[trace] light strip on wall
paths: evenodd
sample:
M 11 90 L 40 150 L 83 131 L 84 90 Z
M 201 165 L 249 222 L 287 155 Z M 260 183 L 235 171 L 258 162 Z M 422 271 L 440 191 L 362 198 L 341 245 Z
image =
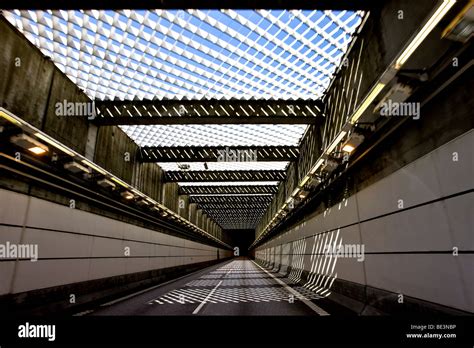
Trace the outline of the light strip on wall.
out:
M 26 131 L 34 134 L 34 136 L 46 142 L 72 157 L 80 158 L 80 161 L 84 164 L 92 168 L 102 174 L 108 174 L 112 180 L 124 187 L 124 188 L 129 189 L 148 201 L 153 204 L 158 204 L 162 210 L 163 209 L 178 218 L 185 221 L 186 220 L 166 207 L 162 206 L 152 199 L 129 185 L 120 179 L 107 172 L 98 166 L 88 160 L 81 155 L 68 148 L 49 136 L 42 133 L 36 128 L 14 115 L 10 115 L 4 108 L 0 108 L 0 116 L 12 123 L 16 124 Z M 196 226 L 197 230 L 206 235 L 210 238 L 227 247 L 231 248 L 229 245 L 216 238 L 207 232 Z
M 101 168 L 96 165 L 90 161 L 88 160 L 82 160 L 82 163 L 90 167 L 98 172 L 103 175 L 106 175 L 106 172 Z
M 454 4 L 457 0 L 444 0 L 443 2 L 423 27 L 396 61 L 395 66 L 396 69 L 400 69 L 401 67 L 408 59 L 425 38 L 440 21 L 449 10 Z
M 300 189 L 298 188 L 296 188 L 291 195 L 293 197 L 294 197 L 299 193 Z
M 2 111 L 0 111 L 0 116 L 4 118 L 12 123 L 16 124 L 17 125 L 21 125 L 21 122 L 15 118 L 9 115 Z
M 310 178 L 309 176 L 305 176 L 301 182 L 299 186 L 302 187 L 307 183 Z
M 314 167 L 312 168 L 310 172 L 311 174 L 315 174 L 319 167 L 323 164 L 324 160 L 323 159 L 319 159 L 316 163 Z
M 341 131 L 341 132 L 328 148 L 327 147 L 326 154 L 328 154 L 328 156 L 341 141 L 347 133 L 346 131 Z
M 73 157 L 77 155 L 70 149 L 64 146 L 50 137 L 43 134 L 37 132 L 33 135 L 40 139 L 41 139 L 46 142 L 70 156 L 72 156 Z
M 368 96 L 367 96 L 362 104 L 357 110 L 352 117 L 350 123 L 355 124 L 356 123 L 363 113 L 385 86 L 385 84 L 380 82 L 372 89 L 372 90 Z
M 311 169 L 310 173 L 313 174 L 317 172 L 315 171 L 317 171 L 320 166 L 321 168 L 321 163 L 322 165 L 324 161 L 321 157 L 316 163 L 312 169 Z
M 128 184 L 127 184 L 123 181 L 115 177 L 111 177 L 111 179 L 120 185 L 128 189 L 129 188 Z

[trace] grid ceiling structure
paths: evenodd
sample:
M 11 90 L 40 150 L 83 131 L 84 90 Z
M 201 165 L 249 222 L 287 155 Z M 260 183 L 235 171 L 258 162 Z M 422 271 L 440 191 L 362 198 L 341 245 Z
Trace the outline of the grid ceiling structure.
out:
M 253 195 L 253 194 L 257 195 L 276 194 L 278 191 L 278 187 L 275 185 L 250 185 L 246 186 L 240 185 L 241 186 L 233 185 L 235 186 L 225 185 L 218 186 L 190 185 L 182 185 L 179 190 L 180 194 L 185 194 L 192 195 L 190 194 L 205 196 L 213 196 L 217 195 L 221 197 L 229 195 Z
M 273 145 L 276 146 L 283 145 L 294 146 L 298 145 L 308 125 L 264 125 L 242 124 L 240 125 L 178 125 L 130 126 L 120 126 L 139 146 L 269 146 Z
M 319 98 L 327 87 L 361 19 L 361 13 L 345 11 L 275 10 L 135 10 L 109 11 L 85 10 L 65 11 L 60 10 L 40 11 L 5 11 L 6 18 L 21 30 L 29 40 L 41 49 L 44 54 L 51 57 L 55 64 L 92 98 L 130 100 L 137 99 L 215 99 L 314 100 Z
M 90 97 L 98 101 L 218 101 L 318 101 L 326 90 L 364 15 L 362 11 L 270 10 L 83 10 L 65 11 L 15 10 L 2 13 L 16 27 Z M 165 124 L 144 125 L 135 124 L 119 126 L 139 147 L 208 146 L 298 146 L 307 128 L 305 124 Z M 192 186 L 204 195 L 233 192 L 269 194 L 264 185 L 276 186 L 283 177 L 279 177 L 277 181 L 246 181 L 260 171 L 277 172 L 286 169 L 289 162 L 280 161 L 258 162 L 244 163 L 220 162 L 190 163 L 186 173 L 196 173 L 194 182 L 179 182 L 181 187 Z M 231 210 L 233 202 L 226 202 L 225 209 L 209 209 L 205 212 L 224 228 L 255 228 L 265 209 L 242 209 L 242 203 Z M 180 162 L 158 164 L 173 177 L 179 177 Z M 225 182 L 232 176 L 204 175 L 203 172 L 225 173 L 239 170 L 241 181 Z M 215 187 L 228 187 L 221 191 Z M 244 175 L 246 170 L 253 175 Z
M 277 181 L 245 181 L 231 182 L 227 181 L 213 182 L 206 182 L 200 181 L 198 182 L 182 182 L 181 181 L 180 186 L 184 187 L 185 186 L 216 186 L 220 187 L 227 186 L 233 186 L 233 187 L 237 186 L 242 186 L 246 187 L 255 186 L 267 185 L 272 186 L 277 186 L 279 182 Z

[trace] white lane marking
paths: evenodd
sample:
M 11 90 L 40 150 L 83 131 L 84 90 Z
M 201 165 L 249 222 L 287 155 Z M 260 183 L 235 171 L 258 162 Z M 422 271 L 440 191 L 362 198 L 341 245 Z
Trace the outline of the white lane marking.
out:
M 130 298 L 141 294 L 152 290 L 166 285 L 173 282 L 180 280 L 193 274 L 191 273 L 178 278 L 172 279 L 168 281 L 145 289 L 131 294 L 114 300 L 100 305 L 102 307 L 109 306 L 116 303 L 123 301 Z M 149 301 L 148 300 L 148 304 L 152 302 L 153 300 Z M 203 271 L 199 269 L 196 273 L 200 271 Z
M 111 301 L 100 305 L 100 307 L 105 307 L 126 300 L 130 298 L 155 289 L 170 284 L 170 283 L 178 281 L 184 278 L 189 277 L 197 273 L 202 272 L 209 268 L 216 266 L 214 264 L 203 269 L 199 269 L 195 271 L 177 278 L 172 279 L 163 283 L 161 283 L 151 287 L 120 298 Z M 159 297 L 154 299 L 147 301 L 147 305 L 151 303 L 155 300 L 161 298 Z M 227 264 L 233 261 L 228 261 L 226 264 Z
M 221 280 L 211 291 L 208 295 L 198 307 L 194 310 L 192 314 L 197 314 L 204 305 L 209 299 L 216 290 L 222 283 L 223 281 Z M 232 268 L 228 269 L 230 270 L 221 278 L 225 278 L 232 270 Z M 216 269 L 219 270 L 220 268 Z
M 145 292 L 151 290 L 155 288 L 163 286 L 176 281 L 180 280 L 184 278 L 189 277 L 199 272 L 202 272 L 204 276 L 209 273 L 203 272 L 206 270 L 215 266 L 217 265 L 212 265 L 210 266 L 182 276 L 178 278 L 174 279 L 171 280 L 161 284 L 159 284 L 151 288 L 142 291 Z M 157 299 L 159 300 L 162 296 L 161 296 L 148 301 L 147 302 L 148 304 L 153 303 L 153 301 Z M 229 264 L 233 262 L 232 260 L 228 260 L 222 267 L 224 267 Z M 117 301 L 125 299 L 126 298 L 124 298 L 116 300 Z M 197 279 L 201 279 L 203 276 L 202 276 Z M 215 270 L 214 271 L 210 271 L 210 273 L 214 272 Z M 221 267 L 216 268 L 218 269 Z M 184 285 L 187 286 L 187 284 Z
M 255 262 L 253 260 L 251 261 L 266 273 L 272 277 L 276 282 L 282 286 L 289 292 L 299 299 L 305 304 L 319 315 L 322 316 L 326 316 L 330 314 L 309 300 L 303 295 L 296 290 L 290 287 L 285 283 L 263 268 Z
M 197 314 L 207 301 L 212 295 L 219 286 L 221 285 L 222 281 L 220 281 L 211 291 L 208 295 L 193 312 L 192 314 Z

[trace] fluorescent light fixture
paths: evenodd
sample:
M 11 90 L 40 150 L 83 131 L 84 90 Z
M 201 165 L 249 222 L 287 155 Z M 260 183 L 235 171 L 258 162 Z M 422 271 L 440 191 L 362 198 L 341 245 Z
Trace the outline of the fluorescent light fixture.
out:
M 353 145 L 349 144 L 345 144 L 342 149 L 342 151 L 350 153 L 356 148 Z
M 115 177 L 112 177 L 111 179 L 120 185 L 126 188 L 128 188 L 128 184 L 127 184 L 123 181 Z
M 331 154 L 331 153 L 334 149 L 340 142 L 347 133 L 346 131 L 341 131 L 341 132 L 327 149 L 326 152 L 326 154 Z
M 28 149 L 29 151 L 39 155 L 44 153 L 47 152 L 46 150 L 41 147 L 36 146 Z
M 353 132 L 346 141 L 343 145 L 343 146 L 342 150 L 346 152 L 350 153 L 363 142 L 364 138 L 364 136 L 355 132 Z
M 303 180 L 301 181 L 300 186 L 301 187 L 302 187 L 307 183 L 310 178 L 309 176 L 305 176 Z
M 304 191 L 300 192 L 300 193 L 298 197 L 301 199 L 305 199 L 308 193 L 307 191 Z
M 127 191 L 123 191 L 122 193 L 121 191 L 121 196 L 126 199 L 129 200 L 134 198 L 134 196 L 131 192 Z
M 365 99 L 361 105 L 356 111 L 352 117 L 350 123 L 355 124 L 367 108 L 373 101 L 380 92 L 385 86 L 385 84 L 379 82 L 371 91 L 369 94 Z
M 311 174 L 315 174 L 319 167 L 323 164 L 324 160 L 322 158 L 318 160 L 315 165 L 311 170 L 310 172 Z
M 142 197 L 144 196 L 141 192 L 134 188 L 131 188 L 131 191 L 136 195 Z
M 72 161 L 64 164 L 64 168 L 74 173 L 84 172 L 85 173 L 89 173 L 89 169 L 74 161 Z
M 44 134 L 38 132 L 34 134 L 36 137 L 43 140 L 56 148 L 72 157 L 76 156 L 76 153 L 70 149 L 64 146 L 50 137 Z
M 395 66 L 396 69 L 400 69 L 401 67 L 408 59 L 417 48 L 423 41 L 426 37 L 439 22 L 454 4 L 457 1 L 453 0 L 444 0 L 442 3 L 410 43 L 396 61 Z
M 299 193 L 300 189 L 298 188 L 296 188 L 291 195 L 293 197 L 294 197 Z
M 84 164 L 88 166 L 101 174 L 106 175 L 106 172 L 104 170 L 93 163 L 90 161 L 85 159 L 81 161 Z
M 17 125 L 21 125 L 21 122 L 14 117 L 10 115 L 9 115 L 3 111 L 0 111 L 0 116 L 12 123 L 16 124 Z
M 36 154 L 43 154 L 47 152 L 49 150 L 47 146 L 43 144 L 29 136 L 23 133 L 22 134 L 16 135 L 11 137 L 10 140 L 14 144 L 32 152 Z
M 100 180 L 99 181 L 98 179 L 97 184 L 105 188 L 110 188 L 114 189 L 116 186 L 113 182 L 105 178 Z

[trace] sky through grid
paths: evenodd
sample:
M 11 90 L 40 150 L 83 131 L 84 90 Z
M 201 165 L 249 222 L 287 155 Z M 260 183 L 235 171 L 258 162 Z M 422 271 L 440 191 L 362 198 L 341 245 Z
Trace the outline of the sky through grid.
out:
M 5 11 L 6 18 L 11 22 L 80 87 L 92 98 L 129 100 L 136 99 L 211 99 L 314 100 L 319 98 L 325 90 L 361 19 L 362 12 L 339 11 L 235 10 L 212 10 L 82 11 L 16 11 Z

